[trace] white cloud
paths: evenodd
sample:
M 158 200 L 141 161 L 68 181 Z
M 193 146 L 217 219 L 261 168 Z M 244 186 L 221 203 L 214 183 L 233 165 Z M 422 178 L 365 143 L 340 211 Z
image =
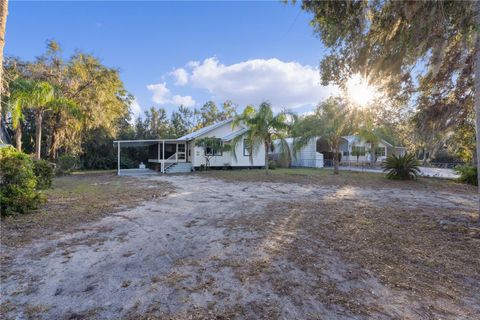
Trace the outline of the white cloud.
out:
M 152 101 L 160 105 L 171 104 L 178 105 L 182 104 L 186 107 L 191 107 L 195 105 L 195 100 L 190 96 L 172 95 L 171 91 L 167 87 L 165 82 L 161 83 L 147 85 L 147 89 L 153 92 Z
M 136 98 L 135 97 L 131 105 L 131 111 L 130 109 L 132 116 L 131 120 L 132 122 L 136 119 L 143 116 L 143 111 L 141 107 Z
M 171 72 L 171 74 L 175 79 L 175 84 L 178 85 L 183 85 L 187 84 L 188 80 L 188 74 L 186 70 L 182 68 L 178 68 Z
M 147 85 L 147 89 L 153 92 L 152 101 L 159 104 L 165 104 L 169 102 L 170 90 L 166 87 L 166 83 L 164 82 L 165 83 L 153 84 Z
M 284 108 L 294 109 L 304 106 L 313 106 L 336 91 L 335 87 L 325 87 L 320 85 L 320 77 L 318 69 L 295 62 L 286 62 L 276 59 L 255 59 L 224 66 L 216 57 L 211 57 L 202 62 L 192 61 L 187 64 L 189 72 L 181 79 L 193 87 L 207 90 L 212 94 L 214 99 L 223 100 L 229 99 L 241 105 L 253 104 L 257 105 L 263 101 L 269 101 L 277 111 Z M 177 74 L 175 80 L 179 80 Z
M 175 105 L 182 105 L 186 107 L 191 107 L 195 105 L 195 100 L 190 96 L 184 96 L 174 95 L 171 100 Z

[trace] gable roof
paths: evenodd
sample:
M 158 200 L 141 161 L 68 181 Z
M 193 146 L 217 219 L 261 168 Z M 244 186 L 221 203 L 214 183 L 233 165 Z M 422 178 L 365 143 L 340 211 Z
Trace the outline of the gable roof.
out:
M 354 142 L 358 142 L 362 140 L 360 136 L 358 135 L 350 135 L 348 136 L 343 136 L 343 138 L 347 140 L 349 144 L 353 143 Z M 379 139 L 381 140 L 379 141 L 389 147 L 395 147 L 394 145 L 383 139 Z
M 221 126 L 229 123 L 233 121 L 233 119 L 227 119 L 211 125 L 190 133 L 179 138 L 177 139 L 180 140 L 191 140 L 196 138 L 213 130 Z
M 248 129 L 243 127 L 241 129 L 231 133 L 226 136 L 225 136 L 221 139 L 225 141 L 230 141 L 238 136 L 242 135 L 248 131 Z

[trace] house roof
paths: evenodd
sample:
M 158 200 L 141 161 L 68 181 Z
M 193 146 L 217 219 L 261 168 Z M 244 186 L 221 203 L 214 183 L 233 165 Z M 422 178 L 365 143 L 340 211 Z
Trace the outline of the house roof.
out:
M 229 123 L 233 121 L 233 119 L 227 119 L 211 125 L 190 133 L 179 138 L 177 139 L 180 140 L 191 140 L 196 138 L 213 130 L 225 124 Z
M 354 142 L 358 142 L 362 139 L 358 136 L 356 135 L 350 135 L 348 136 L 343 136 L 343 138 L 347 140 L 349 144 L 353 143 Z M 383 139 L 380 139 L 380 142 L 384 144 L 389 147 L 401 148 L 403 147 L 396 147 L 387 141 Z
M 249 129 L 241 127 L 243 128 L 241 129 L 231 133 L 228 135 L 223 137 L 222 140 L 226 141 L 230 141 L 238 136 L 242 135 L 248 131 L 248 130 Z

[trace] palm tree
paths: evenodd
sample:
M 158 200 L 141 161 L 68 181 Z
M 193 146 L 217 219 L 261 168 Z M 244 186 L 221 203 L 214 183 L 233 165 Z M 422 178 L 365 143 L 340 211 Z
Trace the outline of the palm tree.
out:
M 286 154 L 290 160 L 290 151 L 287 143 L 285 139 L 290 128 L 287 122 L 287 114 L 282 112 L 274 116 L 271 106 L 268 102 L 262 102 L 257 110 L 252 106 L 247 106 L 241 114 L 237 115 L 232 123 L 233 128 L 234 127 L 242 124 L 246 126 L 247 130 L 244 134 L 237 137 L 232 140 L 231 147 L 233 155 L 236 159 L 236 145 L 245 138 L 248 145 L 248 150 L 251 164 L 253 161 L 253 152 L 263 145 L 265 151 L 265 168 L 267 175 L 269 170 L 268 157 L 268 153 L 272 146 L 273 141 L 278 140 L 281 152 Z
M 321 137 L 327 141 L 333 152 L 334 174 L 339 174 L 339 160 L 338 156 L 339 150 L 343 136 L 351 134 L 356 130 L 356 116 L 354 111 L 347 107 L 344 101 L 339 98 L 334 97 L 330 97 L 319 105 L 313 115 L 309 115 L 299 119 L 295 122 L 293 130 L 294 144 L 294 150 L 298 150 L 307 144 L 312 138 Z
M 26 81 L 22 79 L 18 79 L 10 83 L 10 97 L 8 105 L 8 111 L 11 116 L 13 129 L 15 130 L 15 144 L 18 151 L 22 151 L 22 122 L 24 119 L 24 115 L 23 110 L 25 106 L 25 98 L 26 92 L 30 91 L 30 82 Z
M 381 131 L 380 133 L 381 128 L 375 123 L 373 114 L 370 110 L 366 110 L 360 113 L 360 124 L 358 129 L 358 133 L 361 138 L 367 142 L 370 146 L 370 160 L 371 166 L 374 166 L 376 162 L 376 149 L 378 145 L 381 140 Z
M 19 127 L 23 112 L 24 109 L 29 109 L 34 111 L 35 117 L 35 155 L 36 159 L 40 159 L 41 153 L 42 123 L 44 112 L 50 110 L 66 110 L 70 113 L 76 115 L 78 110 L 75 103 L 71 100 L 62 97 L 60 91 L 55 89 L 56 88 L 46 81 L 32 80 L 22 80 L 18 87 L 13 93 L 15 103 L 12 109 L 12 119 L 14 119 L 14 126 Z M 17 142 L 21 149 L 21 129 L 18 130 Z M 18 119 L 17 123 L 15 125 L 15 119 Z

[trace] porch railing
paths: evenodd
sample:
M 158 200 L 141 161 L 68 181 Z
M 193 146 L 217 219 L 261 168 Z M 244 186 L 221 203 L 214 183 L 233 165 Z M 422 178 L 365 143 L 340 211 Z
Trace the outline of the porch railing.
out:
M 164 174 L 165 172 L 168 168 L 172 166 L 178 162 L 178 157 L 177 153 L 175 153 L 168 158 L 164 160 L 164 162 L 163 166 L 164 166 L 163 170 Z

